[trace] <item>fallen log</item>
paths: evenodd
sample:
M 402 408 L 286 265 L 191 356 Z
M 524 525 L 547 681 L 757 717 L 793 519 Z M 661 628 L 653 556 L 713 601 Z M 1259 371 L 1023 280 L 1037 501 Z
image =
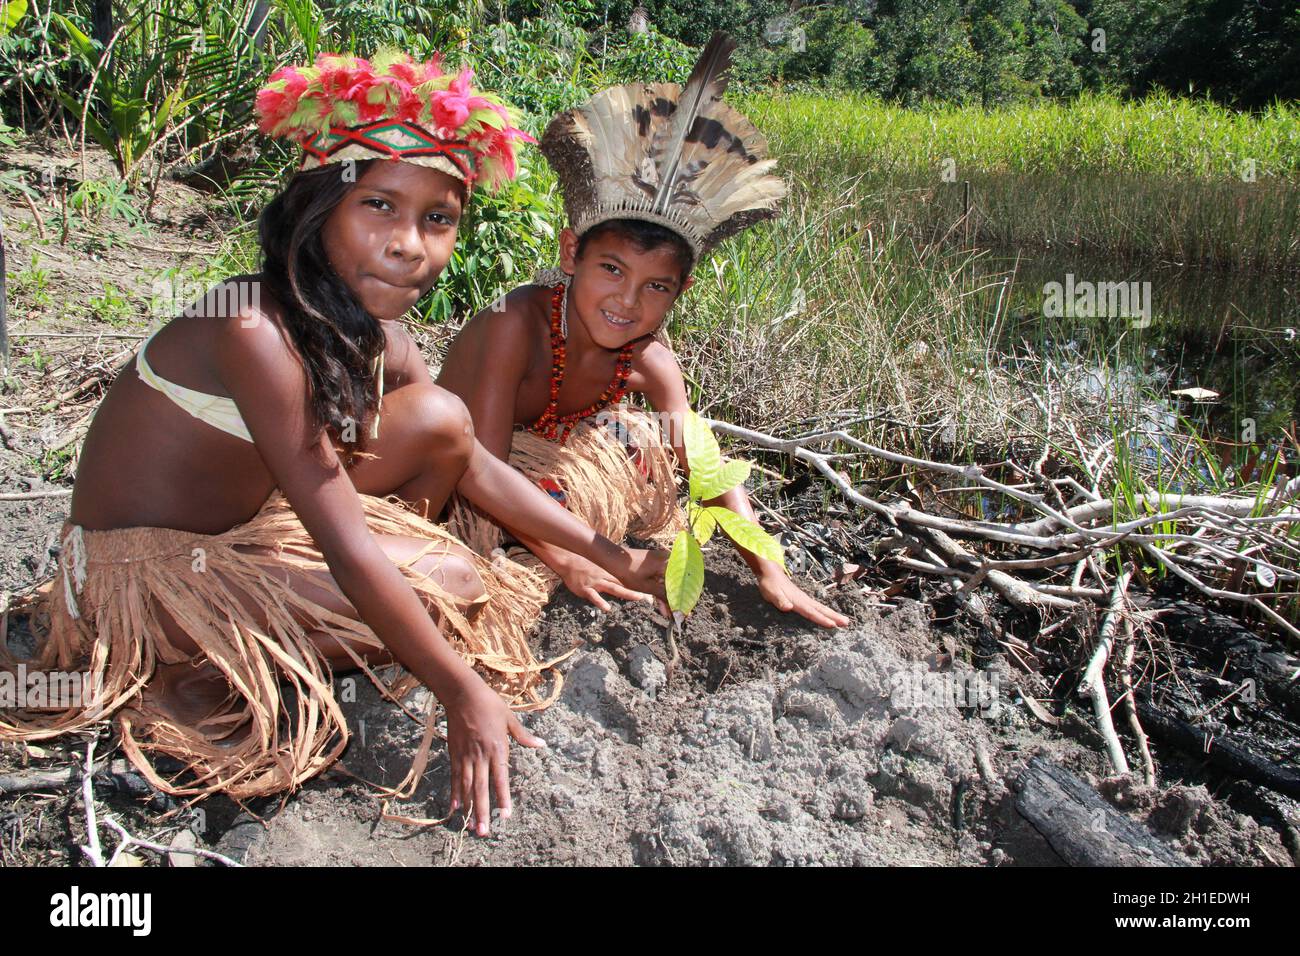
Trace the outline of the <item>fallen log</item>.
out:
M 1251 679 L 1268 694 L 1268 702 L 1280 706 L 1293 721 L 1300 721 L 1300 660 L 1275 643 L 1262 640 L 1245 628 L 1238 620 L 1187 600 L 1180 600 L 1168 605 L 1147 600 L 1146 607 L 1159 607 L 1164 632 L 1172 638 L 1192 645 L 1210 654 L 1212 669 L 1236 684 Z
M 64 768 L 42 770 L 33 768 L 12 773 L 0 775 L 0 795 L 10 795 L 48 789 L 65 789 L 79 783 L 81 778 L 81 770 L 73 765 Z M 109 772 L 114 775 L 128 772 L 129 768 L 125 760 L 118 759 L 109 768 Z M 103 765 L 95 769 L 97 773 L 103 772 Z
M 1150 736 L 1163 740 L 1188 754 L 1201 759 L 1216 769 L 1291 797 L 1300 799 L 1300 771 L 1278 765 L 1251 752 L 1242 744 L 1223 734 L 1210 735 L 1201 729 L 1153 706 L 1149 701 L 1138 700 L 1138 709 L 1143 725 Z
M 1191 863 L 1154 837 L 1147 828 L 1116 811 L 1090 786 L 1070 771 L 1037 755 L 1014 782 L 1016 809 L 1070 866 L 1185 866 Z
M 117 758 L 106 764 L 101 762 L 94 767 L 94 783 L 100 792 L 110 792 L 149 801 L 150 807 L 161 812 L 175 807 L 175 801 L 167 795 L 154 790 L 140 774 L 132 769 L 125 759 Z M 0 775 L 0 797 L 13 796 L 25 793 L 70 790 L 81 784 L 84 771 L 78 765 L 54 769 L 28 769 Z

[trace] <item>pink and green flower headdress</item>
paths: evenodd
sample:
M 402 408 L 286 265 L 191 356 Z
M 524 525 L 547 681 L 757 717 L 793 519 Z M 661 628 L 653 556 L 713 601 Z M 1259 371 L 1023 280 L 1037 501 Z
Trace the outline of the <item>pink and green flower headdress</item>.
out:
M 511 110 L 498 96 L 471 88 L 473 73 L 468 67 L 453 75 L 442 71 L 440 55 L 425 63 L 397 51 L 383 51 L 370 60 L 346 54 L 320 54 L 311 66 L 289 66 L 276 71 L 255 98 L 261 132 L 294 140 L 304 146 L 303 170 L 346 160 L 390 158 L 436 169 L 473 186 L 481 182 L 492 188 L 515 175 L 514 141 L 537 142 L 512 124 Z

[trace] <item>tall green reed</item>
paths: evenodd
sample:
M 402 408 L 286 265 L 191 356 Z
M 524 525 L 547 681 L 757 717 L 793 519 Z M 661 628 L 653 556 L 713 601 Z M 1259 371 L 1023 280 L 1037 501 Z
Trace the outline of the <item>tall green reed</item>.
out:
M 755 95 L 743 98 L 742 108 L 768 136 L 774 150 L 834 176 L 869 171 L 875 173 L 938 171 L 944 158 L 953 158 L 959 170 L 1034 172 L 1099 171 L 1136 174 L 1168 174 L 1207 178 L 1239 178 L 1251 160 L 1256 177 L 1295 179 L 1300 173 L 1300 106 L 1279 102 L 1256 114 L 1237 112 L 1206 101 L 1154 94 L 1138 101 L 1123 101 L 1111 95 L 1086 93 L 1073 100 L 1033 102 L 986 112 L 974 106 L 935 105 L 908 109 L 867 96 Z
M 1130 261 L 1170 261 L 1282 273 L 1300 272 L 1300 108 L 1279 103 L 1256 115 L 1235 113 L 1213 104 L 1158 95 L 1131 104 L 1105 95 L 1085 95 L 1072 102 L 1025 105 L 985 113 L 977 108 L 945 106 L 907 110 L 866 97 L 756 96 L 745 98 L 744 107 L 767 133 L 774 152 L 796 176 L 798 201 L 863 175 L 880 189 L 874 194 L 879 214 L 905 214 L 919 236 L 941 236 L 960 222 L 956 235 L 985 243 L 1068 247 Z M 971 184 L 972 209 L 968 221 L 966 182 Z

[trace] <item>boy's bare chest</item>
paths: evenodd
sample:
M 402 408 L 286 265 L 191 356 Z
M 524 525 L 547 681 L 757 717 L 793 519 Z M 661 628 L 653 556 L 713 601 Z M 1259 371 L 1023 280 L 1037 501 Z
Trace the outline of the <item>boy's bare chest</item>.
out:
M 598 401 L 605 392 L 614 388 L 617 363 L 616 355 L 598 355 L 582 361 L 566 360 L 566 366 L 560 381 L 556 413 L 561 416 L 584 409 Z M 548 338 L 542 347 L 534 351 L 534 359 L 521 382 L 516 397 L 514 420 L 516 424 L 531 425 L 545 412 L 551 399 L 552 369 L 552 355 Z

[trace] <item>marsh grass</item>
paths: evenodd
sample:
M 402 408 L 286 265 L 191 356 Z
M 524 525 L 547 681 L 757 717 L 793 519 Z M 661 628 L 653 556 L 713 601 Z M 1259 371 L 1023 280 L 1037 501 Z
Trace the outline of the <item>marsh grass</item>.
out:
M 860 419 L 854 430 L 865 438 L 948 457 L 1004 444 L 1021 433 L 1015 418 L 1036 419 L 1035 395 L 1045 389 L 1041 363 L 1027 350 L 1018 362 L 1007 362 L 1000 343 L 1010 276 L 984 275 L 971 268 L 976 254 L 916 242 L 903 220 L 867 220 L 852 188 L 837 202 L 822 208 L 793 205 L 781 223 L 749 231 L 717 251 L 697 272 L 697 282 L 672 319 L 670 334 L 689 379 L 692 401 L 701 412 L 758 428 L 785 433 L 848 417 Z
M 829 178 L 866 172 L 881 174 L 939 171 L 942 160 L 953 157 L 960 179 L 964 170 L 1031 173 L 1100 172 L 1203 178 L 1240 178 L 1246 161 L 1253 161 L 1255 177 L 1295 180 L 1300 176 L 1300 105 L 1278 103 L 1256 114 L 1236 112 L 1209 102 L 1159 94 L 1128 102 L 1109 95 L 1086 94 L 1065 103 L 1046 101 L 1001 108 L 987 113 L 978 108 L 939 105 L 912 110 L 864 96 L 764 95 L 747 96 L 738 105 L 765 133 L 775 154 L 799 161 L 798 168 Z
M 1109 96 L 1085 95 L 1071 102 L 1024 105 L 985 113 L 977 108 L 944 106 L 908 110 L 865 97 L 750 96 L 742 106 L 767 134 L 772 150 L 793 180 L 795 200 L 801 203 L 853 180 L 873 187 L 861 198 L 875 215 L 902 215 L 924 239 L 948 234 L 984 243 L 1065 247 L 1132 261 L 1166 261 L 1282 273 L 1300 272 L 1300 108 L 1279 103 L 1258 114 L 1235 113 L 1208 102 L 1157 96 L 1128 103 Z M 972 211 L 969 233 L 964 222 L 966 181 L 971 184 Z
M 1272 179 L 1255 181 L 1182 179 L 1166 175 L 1097 172 L 1030 174 L 974 171 L 957 183 L 936 182 L 934 176 L 897 176 L 883 182 L 878 194 L 885 204 L 905 212 L 920 236 L 935 236 L 947 231 L 986 245 L 1063 250 L 1122 263 L 1168 263 L 1265 274 L 1300 274 L 1300 184 Z M 966 180 L 970 183 L 971 207 L 969 233 L 964 224 Z

